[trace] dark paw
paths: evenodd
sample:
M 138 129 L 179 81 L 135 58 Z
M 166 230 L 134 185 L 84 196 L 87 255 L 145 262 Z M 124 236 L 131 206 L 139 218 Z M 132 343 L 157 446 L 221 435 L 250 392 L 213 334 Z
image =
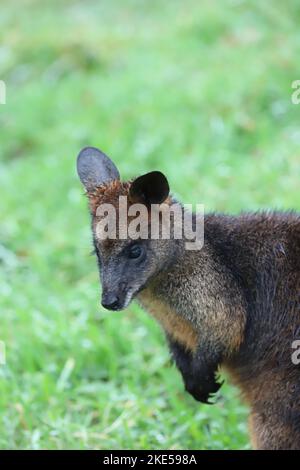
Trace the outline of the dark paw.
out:
M 217 382 L 215 374 L 203 377 L 199 380 L 195 380 L 195 378 L 185 381 L 185 388 L 188 393 L 192 395 L 194 399 L 203 403 L 208 404 L 214 404 L 214 402 L 208 400 L 213 398 L 215 393 L 220 389 L 224 382 Z

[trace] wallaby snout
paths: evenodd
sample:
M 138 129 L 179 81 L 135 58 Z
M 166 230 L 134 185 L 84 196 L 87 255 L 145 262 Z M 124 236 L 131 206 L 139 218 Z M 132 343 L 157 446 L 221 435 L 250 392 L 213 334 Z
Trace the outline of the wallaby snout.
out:
M 106 275 L 102 272 L 102 286 L 103 284 L 102 293 L 101 304 L 105 309 L 115 311 L 119 311 L 125 309 L 131 301 L 133 292 L 129 285 L 125 282 L 119 282 L 118 280 Z
M 102 298 L 101 303 L 104 308 L 110 310 L 117 311 L 115 310 L 120 310 L 122 307 L 122 300 L 119 295 L 113 292 L 107 291 L 102 293 Z

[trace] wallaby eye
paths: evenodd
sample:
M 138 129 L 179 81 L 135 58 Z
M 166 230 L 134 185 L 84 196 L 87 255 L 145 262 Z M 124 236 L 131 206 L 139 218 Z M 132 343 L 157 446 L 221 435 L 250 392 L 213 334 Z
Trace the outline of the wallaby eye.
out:
M 142 249 L 140 245 L 136 244 L 133 244 L 129 249 L 128 255 L 130 259 L 135 259 L 140 257 L 142 253 Z

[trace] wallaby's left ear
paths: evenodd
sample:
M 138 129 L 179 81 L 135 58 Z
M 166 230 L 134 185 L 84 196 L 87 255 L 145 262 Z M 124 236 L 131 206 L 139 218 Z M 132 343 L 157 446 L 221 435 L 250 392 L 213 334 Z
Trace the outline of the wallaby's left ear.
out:
M 169 185 L 167 179 L 164 174 L 158 171 L 153 171 L 137 178 L 131 185 L 129 195 L 132 202 L 145 204 L 148 206 L 152 204 L 160 204 L 166 200 L 169 194 Z

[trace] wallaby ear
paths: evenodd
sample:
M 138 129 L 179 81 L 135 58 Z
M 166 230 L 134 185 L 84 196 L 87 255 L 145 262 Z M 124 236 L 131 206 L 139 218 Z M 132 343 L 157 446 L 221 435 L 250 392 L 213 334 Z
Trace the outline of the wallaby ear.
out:
M 137 178 L 131 185 L 129 193 L 130 199 L 134 202 L 142 203 L 147 205 L 156 204 L 160 204 L 165 201 L 168 196 L 169 192 L 169 185 L 167 179 L 164 174 L 158 171 L 153 171 Z
M 77 171 L 80 179 L 87 191 L 90 191 L 101 185 L 120 178 L 118 170 L 112 161 L 102 152 L 98 149 L 93 147 L 87 147 L 82 149 L 77 158 Z

